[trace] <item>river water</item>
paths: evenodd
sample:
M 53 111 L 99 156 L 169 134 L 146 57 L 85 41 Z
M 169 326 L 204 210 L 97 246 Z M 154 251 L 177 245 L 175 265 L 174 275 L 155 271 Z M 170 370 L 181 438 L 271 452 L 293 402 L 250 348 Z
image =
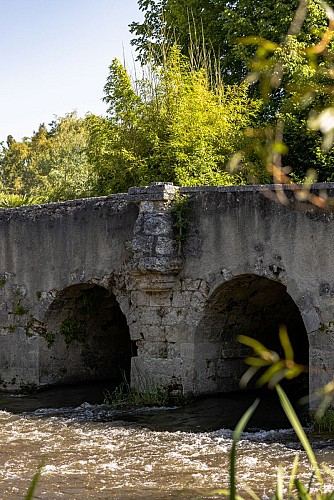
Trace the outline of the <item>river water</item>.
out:
M 23 499 L 41 458 L 45 461 L 35 498 L 46 499 L 173 499 L 220 498 L 213 490 L 228 487 L 229 455 L 231 447 L 232 429 L 244 410 L 253 400 L 253 394 L 216 396 L 196 401 L 183 408 L 141 409 L 134 411 L 112 411 L 100 405 L 103 398 L 101 387 L 83 388 L 78 387 L 52 390 L 32 396 L 18 397 L 3 396 L 0 400 L 0 436 L 1 442 L 0 499 Z M 244 488 L 251 488 L 261 498 L 269 498 L 277 476 L 278 464 L 282 465 L 285 475 L 289 475 L 296 452 L 300 453 L 299 478 L 307 483 L 312 473 L 304 452 L 300 450 L 294 435 L 272 395 L 263 401 L 238 445 L 238 479 L 239 491 L 246 499 L 251 497 Z M 318 460 L 334 472 L 334 441 L 330 437 L 313 439 Z M 327 489 L 334 488 L 334 479 L 327 471 L 324 476 Z

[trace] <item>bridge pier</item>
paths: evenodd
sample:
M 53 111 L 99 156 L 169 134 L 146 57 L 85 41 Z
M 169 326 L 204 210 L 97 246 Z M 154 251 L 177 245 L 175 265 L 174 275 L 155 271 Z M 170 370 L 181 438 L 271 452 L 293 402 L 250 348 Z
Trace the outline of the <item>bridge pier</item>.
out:
M 144 384 L 158 383 L 167 386 L 172 390 L 178 390 L 182 385 L 182 370 L 178 345 L 179 335 L 179 327 L 176 316 L 177 312 L 173 304 L 173 290 L 178 280 L 178 275 L 182 267 L 182 260 L 178 254 L 175 239 L 171 206 L 177 189 L 173 184 L 163 183 L 154 183 L 148 188 L 130 188 L 128 198 L 139 206 L 139 214 L 134 227 L 134 234 L 132 242 L 132 258 L 130 266 L 130 282 L 131 304 L 134 309 L 135 322 L 130 325 L 130 335 L 137 345 L 137 356 L 132 358 L 131 373 L 131 383 L 133 387 L 140 387 Z

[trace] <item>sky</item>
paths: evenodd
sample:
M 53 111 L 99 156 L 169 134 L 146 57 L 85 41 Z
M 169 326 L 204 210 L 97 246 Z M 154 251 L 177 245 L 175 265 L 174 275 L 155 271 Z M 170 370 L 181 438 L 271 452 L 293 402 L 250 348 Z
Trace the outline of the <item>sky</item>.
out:
M 108 73 L 108 68 L 113 58 L 124 59 L 129 70 L 133 72 L 135 55 L 134 48 L 130 46 L 131 34 L 127 26 L 133 21 L 140 21 L 144 17 L 137 7 L 137 0 L 0 0 L 0 142 L 5 140 L 9 134 L 19 141 L 25 136 L 30 137 L 38 128 L 41 123 L 49 124 L 56 116 L 60 117 L 75 110 L 81 117 L 87 113 L 104 114 L 106 107 L 102 101 L 103 89 Z

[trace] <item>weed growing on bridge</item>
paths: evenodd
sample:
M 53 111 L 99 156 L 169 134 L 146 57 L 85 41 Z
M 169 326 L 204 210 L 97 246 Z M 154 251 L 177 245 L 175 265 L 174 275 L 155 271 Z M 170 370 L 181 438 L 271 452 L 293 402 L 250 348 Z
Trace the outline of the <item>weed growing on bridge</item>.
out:
M 29 338 L 36 334 L 45 339 L 47 343 L 48 348 L 51 348 L 53 344 L 55 341 L 55 333 L 48 331 L 43 323 L 41 323 L 32 316 L 30 316 L 24 328 L 25 328 L 25 332 L 27 337 Z
M 189 201 L 189 195 L 181 195 L 178 191 L 173 198 L 171 209 L 172 215 L 174 220 L 173 222 L 173 226 L 175 233 L 175 239 L 177 243 L 178 254 L 180 257 L 182 248 L 182 244 L 185 240 L 189 222 L 188 219 L 188 215 L 190 211 Z
M 59 333 L 64 336 L 65 341 L 67 348 L 75 341 L 82 342 L 86 340 L 86 333 L 83 327 L 82 321 L 80 321 L 73 317 L 68 317 L 61 322 Z
M 13 311 L 13 314 L 16 316 L 22 316 L 28 313 L 29 311 L 29 309 L 28 308 L 23 306 L 20 300 L 15 304 Z

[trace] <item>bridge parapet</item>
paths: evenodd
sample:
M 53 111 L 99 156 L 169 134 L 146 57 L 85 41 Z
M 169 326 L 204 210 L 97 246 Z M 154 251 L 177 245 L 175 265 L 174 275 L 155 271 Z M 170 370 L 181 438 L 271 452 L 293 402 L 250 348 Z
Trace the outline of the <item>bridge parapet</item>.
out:
M 154 182 L 149 187 L 129 188 L 129 200 L 139 205 L 139 214 L 135 224 L 132 242 L 133 257 L 132 262 L 132 275 L 140 275 L 140 288 L 154 291 L 170 289 L 174 283 L 174 277 L 182 267 L 182 260 L 177 254 L 177 247 L 174 236 L 173 225 L 173 218 L 171 210 L 171 205 L 178 188 L 171 183 Z

